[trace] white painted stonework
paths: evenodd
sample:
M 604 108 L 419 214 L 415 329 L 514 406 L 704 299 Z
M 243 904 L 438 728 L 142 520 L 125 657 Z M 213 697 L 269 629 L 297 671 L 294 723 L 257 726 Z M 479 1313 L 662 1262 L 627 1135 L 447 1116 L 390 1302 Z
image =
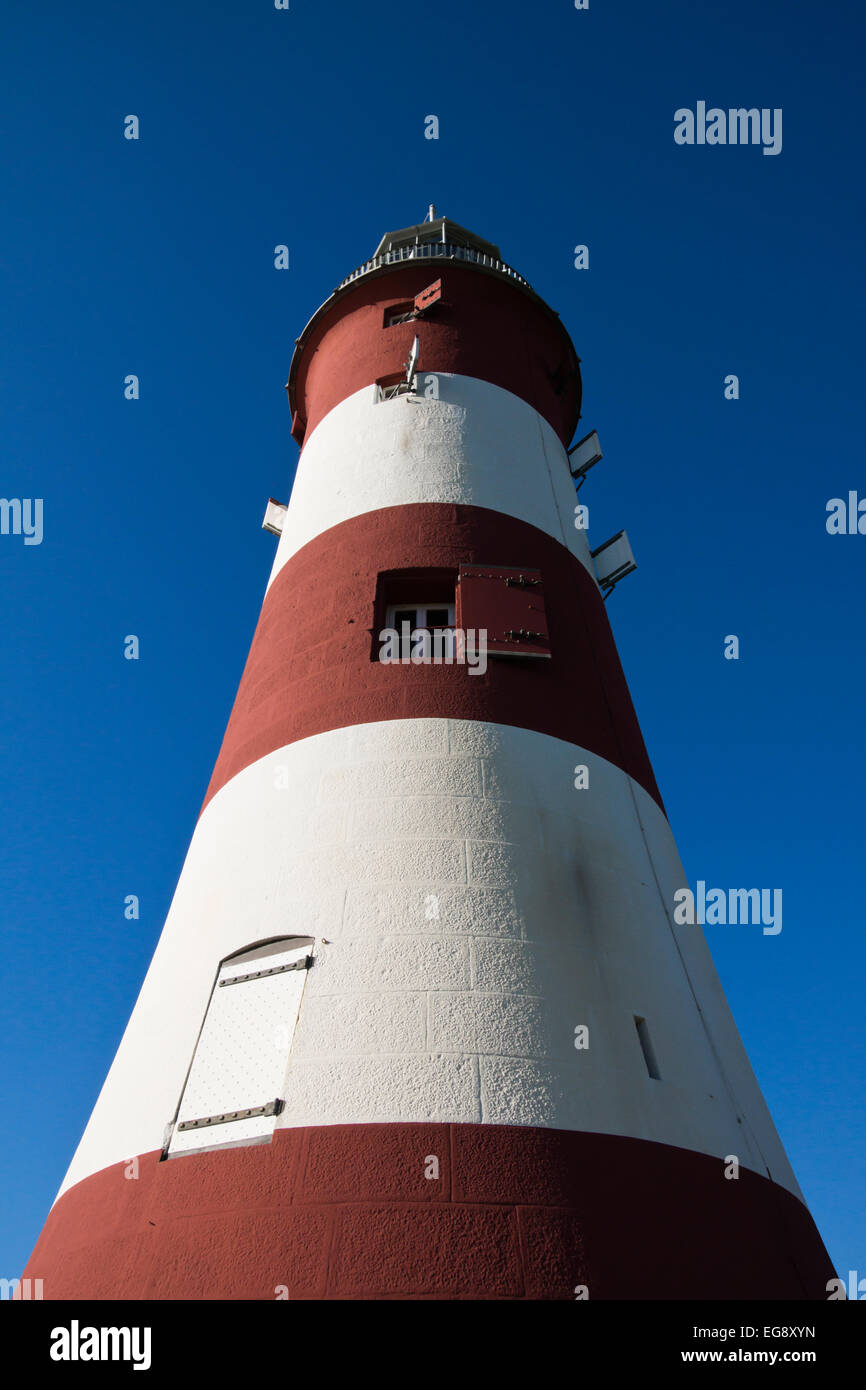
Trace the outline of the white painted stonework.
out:
M 563 543 L 596 579 L 586 531 L 574 528 L 576 495 L 565 448 L 547 421 L 525 401 L 502 388 L 469 376 L 438 374 L 439 400 L 407 395 L 377 402 L 375 386 L 363 388 L 332 409 L 305 440 L 270 579 L 271 583 L 289 558 L 322 532 L 346 520 L 382 508 L 417 503 L 446 503 L 482 507 L 523 519 Z
M 62 1189 L 108 1165 L 159 1147 L 177 1108 L 220 960 L 267 937 L 315 937 L 315 962 L 306 979 L 284 1079 L 278 1127 L 380 1121 L 438 1121 L 530 1125 L 636 1136 L 718 1156 L 737 1155 L 742 1163 L 801 1195 L 737 1034 L 700 928 L 671 925 L 675 891 L 687 882 L 667 821 L 649 795 L 613 765 L 567 742 L 520 728 L 457 720 L 384 721 L 326 732 L 284 747 L 237 774 L 209 803 L 196 828 L 165 927 L 121 1045 Z M 662 1079 L 649 1077 L 634 1018 L 645 1018 Z M 589 766 L 589 790 L 574 789 L 574 767 Z M 575 1030 L 588 1025 L 589 1049 L 574 1048 Z

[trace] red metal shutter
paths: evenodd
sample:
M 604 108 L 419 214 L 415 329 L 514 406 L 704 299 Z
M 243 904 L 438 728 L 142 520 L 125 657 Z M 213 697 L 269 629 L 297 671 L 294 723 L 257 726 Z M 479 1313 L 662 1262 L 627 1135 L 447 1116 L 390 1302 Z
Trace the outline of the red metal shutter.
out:
M 461 564 L 459 568 L 457 624 L 461 629 L 486 629 L 488 655 L 513 656 L 551 657 L 541 574 L 539 570 L 514 567 Z
M 414 298 L 414 308 L 415 316 L 419 316 L 436 302 L 441 299 L 442 289 L 442 283 L 441 278 L 427 287 Z

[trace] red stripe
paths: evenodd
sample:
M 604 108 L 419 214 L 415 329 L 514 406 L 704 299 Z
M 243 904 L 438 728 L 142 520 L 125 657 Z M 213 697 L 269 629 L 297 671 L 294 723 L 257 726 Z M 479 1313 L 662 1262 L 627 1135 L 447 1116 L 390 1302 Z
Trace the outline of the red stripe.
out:
M 507 724 L 550 734 L 598 754 L 627 772 L 662 805 L 599 590 L 583 566 L 560 542 L 521 520 L 482 508 L 416 504 L 369 512 L 327 530 L 295 554 L 284 566 L 268 591 L 205 803 L 239 771 L 286 744 L 327 730 L 368 722 L 425 717 L 465 719 Z M 371 658 L 374 637 L 385 615 L 375 611 L 378 576 L 384 571 L 416 568 L 456 572 L 460 563 L 517 565 L 542 571 L 552 659 L 537 662 L 490 658 L 486 676 L 470 675 L 465 666 L 387 666 Z
M 292 367 L 291 406 L 306 423 L 306 436 L 332 408 L 358 390 L 386 377 L 401 379 L 414 336 L 420 337 L 419 373 L 461 373 L 503 387 L 532 405 L 568 445 L 579 417 L 581 390 L 578 360 L 570 339 L 558 318 L 536 295 L 527 293 L 512 282 L 455 263 L 442 269 L 442 299 L 419 320 L 384 328 L 385 308 L 414 298 L 431 281 L 430 261 L 360 280 L 335 301 L 324 307 L 299 349 Z
M 722 1159 L 631 1138 L 530 1128 L 475 1125 L 374 1124 L 276 1131 L 274 1142 L 159 1162 L 157 1153 L 140 1157 L 138 1178 L 124 1177 L 128 1164 L 117 1164 L 77 1184 L 55 1204 L 23 1277 L 43 1279 L 45 1299 L 274 1299 L 281 1285 L 291 1299 L 574 1299 L 576 1286 L 585 1285 L 591 1299 L 823 1299 L 834 1270 L 806 1207 L 788 1191 L 746 1169 L 736 1180 L 724 1180 Z

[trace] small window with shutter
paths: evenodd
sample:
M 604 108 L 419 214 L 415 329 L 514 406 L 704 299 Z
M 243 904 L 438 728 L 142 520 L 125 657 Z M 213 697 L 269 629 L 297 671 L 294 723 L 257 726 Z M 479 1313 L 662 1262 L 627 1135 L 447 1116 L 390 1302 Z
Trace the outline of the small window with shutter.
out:
M 551 656 L 542 577 L 538 569 L 475 564 L 460 564 L 457 597 L 457 626 L 464 631 L 487 629 L 487 656 L 546 658 Z
M 414 300 L 409 300 L 389 306 L 384 312 L 384 324 L 386 328 L 410 321 L 414 318 Z
M 164 1156 L 168 1157 L 209 1148 L 269 1141 L 279 1112 L 287 1063 L 307 973 L 312 963 L 312 937 L 281 938 L 237 953 L 220 964 Z
M 403 651 L 404 624 L 409 624 L 409 632 L 427 629 L 443 648 L 443 655 L 453 651 L 456 610 L 455 596 L 457 583 L 457 569 L 415 569 L 384 571 L 378 574 L 371 630 L 371 660 L 380 661 L 383 630 L 397 631 Z

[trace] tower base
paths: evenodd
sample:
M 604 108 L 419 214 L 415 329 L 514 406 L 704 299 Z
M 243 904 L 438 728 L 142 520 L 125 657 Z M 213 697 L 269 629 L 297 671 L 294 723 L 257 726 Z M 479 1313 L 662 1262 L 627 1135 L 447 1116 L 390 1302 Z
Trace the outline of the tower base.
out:
M 538 1128 L 460 1124 L 393 1123 L 279 1129 L 270 1143 L 217 1150 L 160 1161 L 157 1151 L 98 1172 L 67 1191 L 55 1204 L 23 1277 L 43 1279 L 45 1299 L 243 1300 L 306 1299 L 575 1300 L 582 1285 L 591 1300 L 825 1300 L 834 1270 L 807 1207 L 786 1189 L 746 1169 L 726 1180 L 720 1158 L 632 1138 Z

